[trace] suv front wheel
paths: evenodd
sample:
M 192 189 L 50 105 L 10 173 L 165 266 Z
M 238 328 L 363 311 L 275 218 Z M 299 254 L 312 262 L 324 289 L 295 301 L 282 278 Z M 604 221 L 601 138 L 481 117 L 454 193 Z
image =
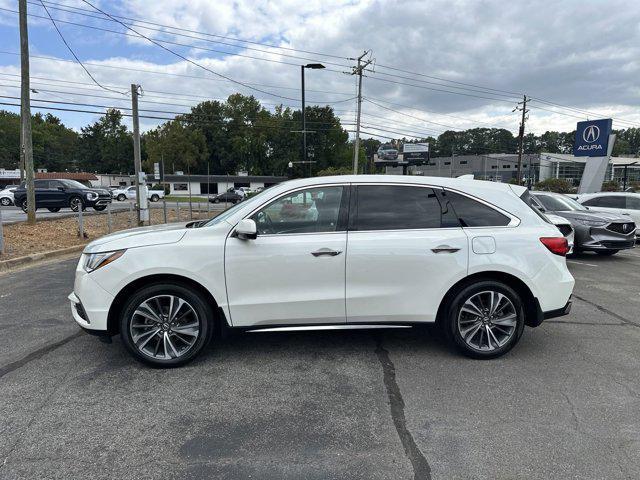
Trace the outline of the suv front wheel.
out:
M 162 367 L 174 367 L 184 365 L 196 357 L 210 341 L 213 331 L 213 312 L 208 302 L 196 292 L 179 284 L 156 284 L 141 289 L 131 296 L 122 311 L 120 319 L 120 330 L 124 345 L 136 359 L 151 366 Z
M 507 285 L 498 281 L 484 280 L 467 286 L 455 295 L 449 306 L 444 324 L 445 332 L 450 341 L 464 354 L 470 357 L 480 359 L 488 359 L 498 357 L 506 353 L 517 344 L 524 330 L 524 312 L 521 298 L 516 291 Z
M 85 208 L 84 203 L 81 197 L 75 196 L 69 200 L 69 205 L 72 211 L 77 212 L 80 207 L 84 212 Z

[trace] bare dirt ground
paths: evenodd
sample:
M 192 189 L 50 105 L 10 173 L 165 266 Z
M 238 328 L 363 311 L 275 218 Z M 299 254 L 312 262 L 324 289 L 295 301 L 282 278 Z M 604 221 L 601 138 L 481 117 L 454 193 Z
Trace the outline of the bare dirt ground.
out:
M 23 223 L 4 225 L 5 254 L 0 255 L 0 261 L 32 254 L 45 252 L 85 244 L 109 233 L 107 213 L 83 217 L 85 238 L 80 237 L 77 217 L 38 221 L 34 226 Z M 135 212 L 112 212 L 111 217 L 111 232 L 123 230 L 136 226 Z M 177 210 L 174 208 L 167 211 L 167 222 L 185 222 L 191 219 L 188 209 L 180 209 L 179 219 L 177 214 Z M 151 225 L 164 224 L 164 214 L 161 209 L 151 210 Z M 199 212 L 194 208 L 193 213 L 193 220 L 211 218 L 220 212 Z

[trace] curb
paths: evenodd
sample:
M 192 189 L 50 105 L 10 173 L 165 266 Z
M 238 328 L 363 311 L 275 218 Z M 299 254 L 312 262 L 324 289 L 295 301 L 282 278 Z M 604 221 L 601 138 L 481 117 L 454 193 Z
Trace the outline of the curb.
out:
M 42 260 L 59 257 L 72 253 L 80 252 L 84 249 L 86 245 L 79 245 L 66 248 L 40 253 L 33 254 L 2 261 L 0 261 L 0 272 L 4 272 L 16 267 Z

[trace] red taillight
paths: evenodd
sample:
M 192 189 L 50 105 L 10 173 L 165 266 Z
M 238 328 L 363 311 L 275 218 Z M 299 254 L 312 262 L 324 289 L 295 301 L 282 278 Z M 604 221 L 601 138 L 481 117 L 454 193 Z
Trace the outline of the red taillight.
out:
M 568 240 L 564 237 L 541 237 L 540 240 L 551 253 L 565 257 L 569 250 Z

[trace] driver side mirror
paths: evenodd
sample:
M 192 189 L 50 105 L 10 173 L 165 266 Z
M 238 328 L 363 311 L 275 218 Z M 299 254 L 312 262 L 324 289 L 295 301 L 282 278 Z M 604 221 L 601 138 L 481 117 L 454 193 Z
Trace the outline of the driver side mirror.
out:
M 243 240 L 256 239 L 257 237 L 257 227 L 255 221 L 251 219 L 242 219 L 237 225 L 235 230 L 235 234 L 238 238 Z
M 60 191 L 65 191 L 65 187 L 61 186 L 59 186 L 56 188 Z

